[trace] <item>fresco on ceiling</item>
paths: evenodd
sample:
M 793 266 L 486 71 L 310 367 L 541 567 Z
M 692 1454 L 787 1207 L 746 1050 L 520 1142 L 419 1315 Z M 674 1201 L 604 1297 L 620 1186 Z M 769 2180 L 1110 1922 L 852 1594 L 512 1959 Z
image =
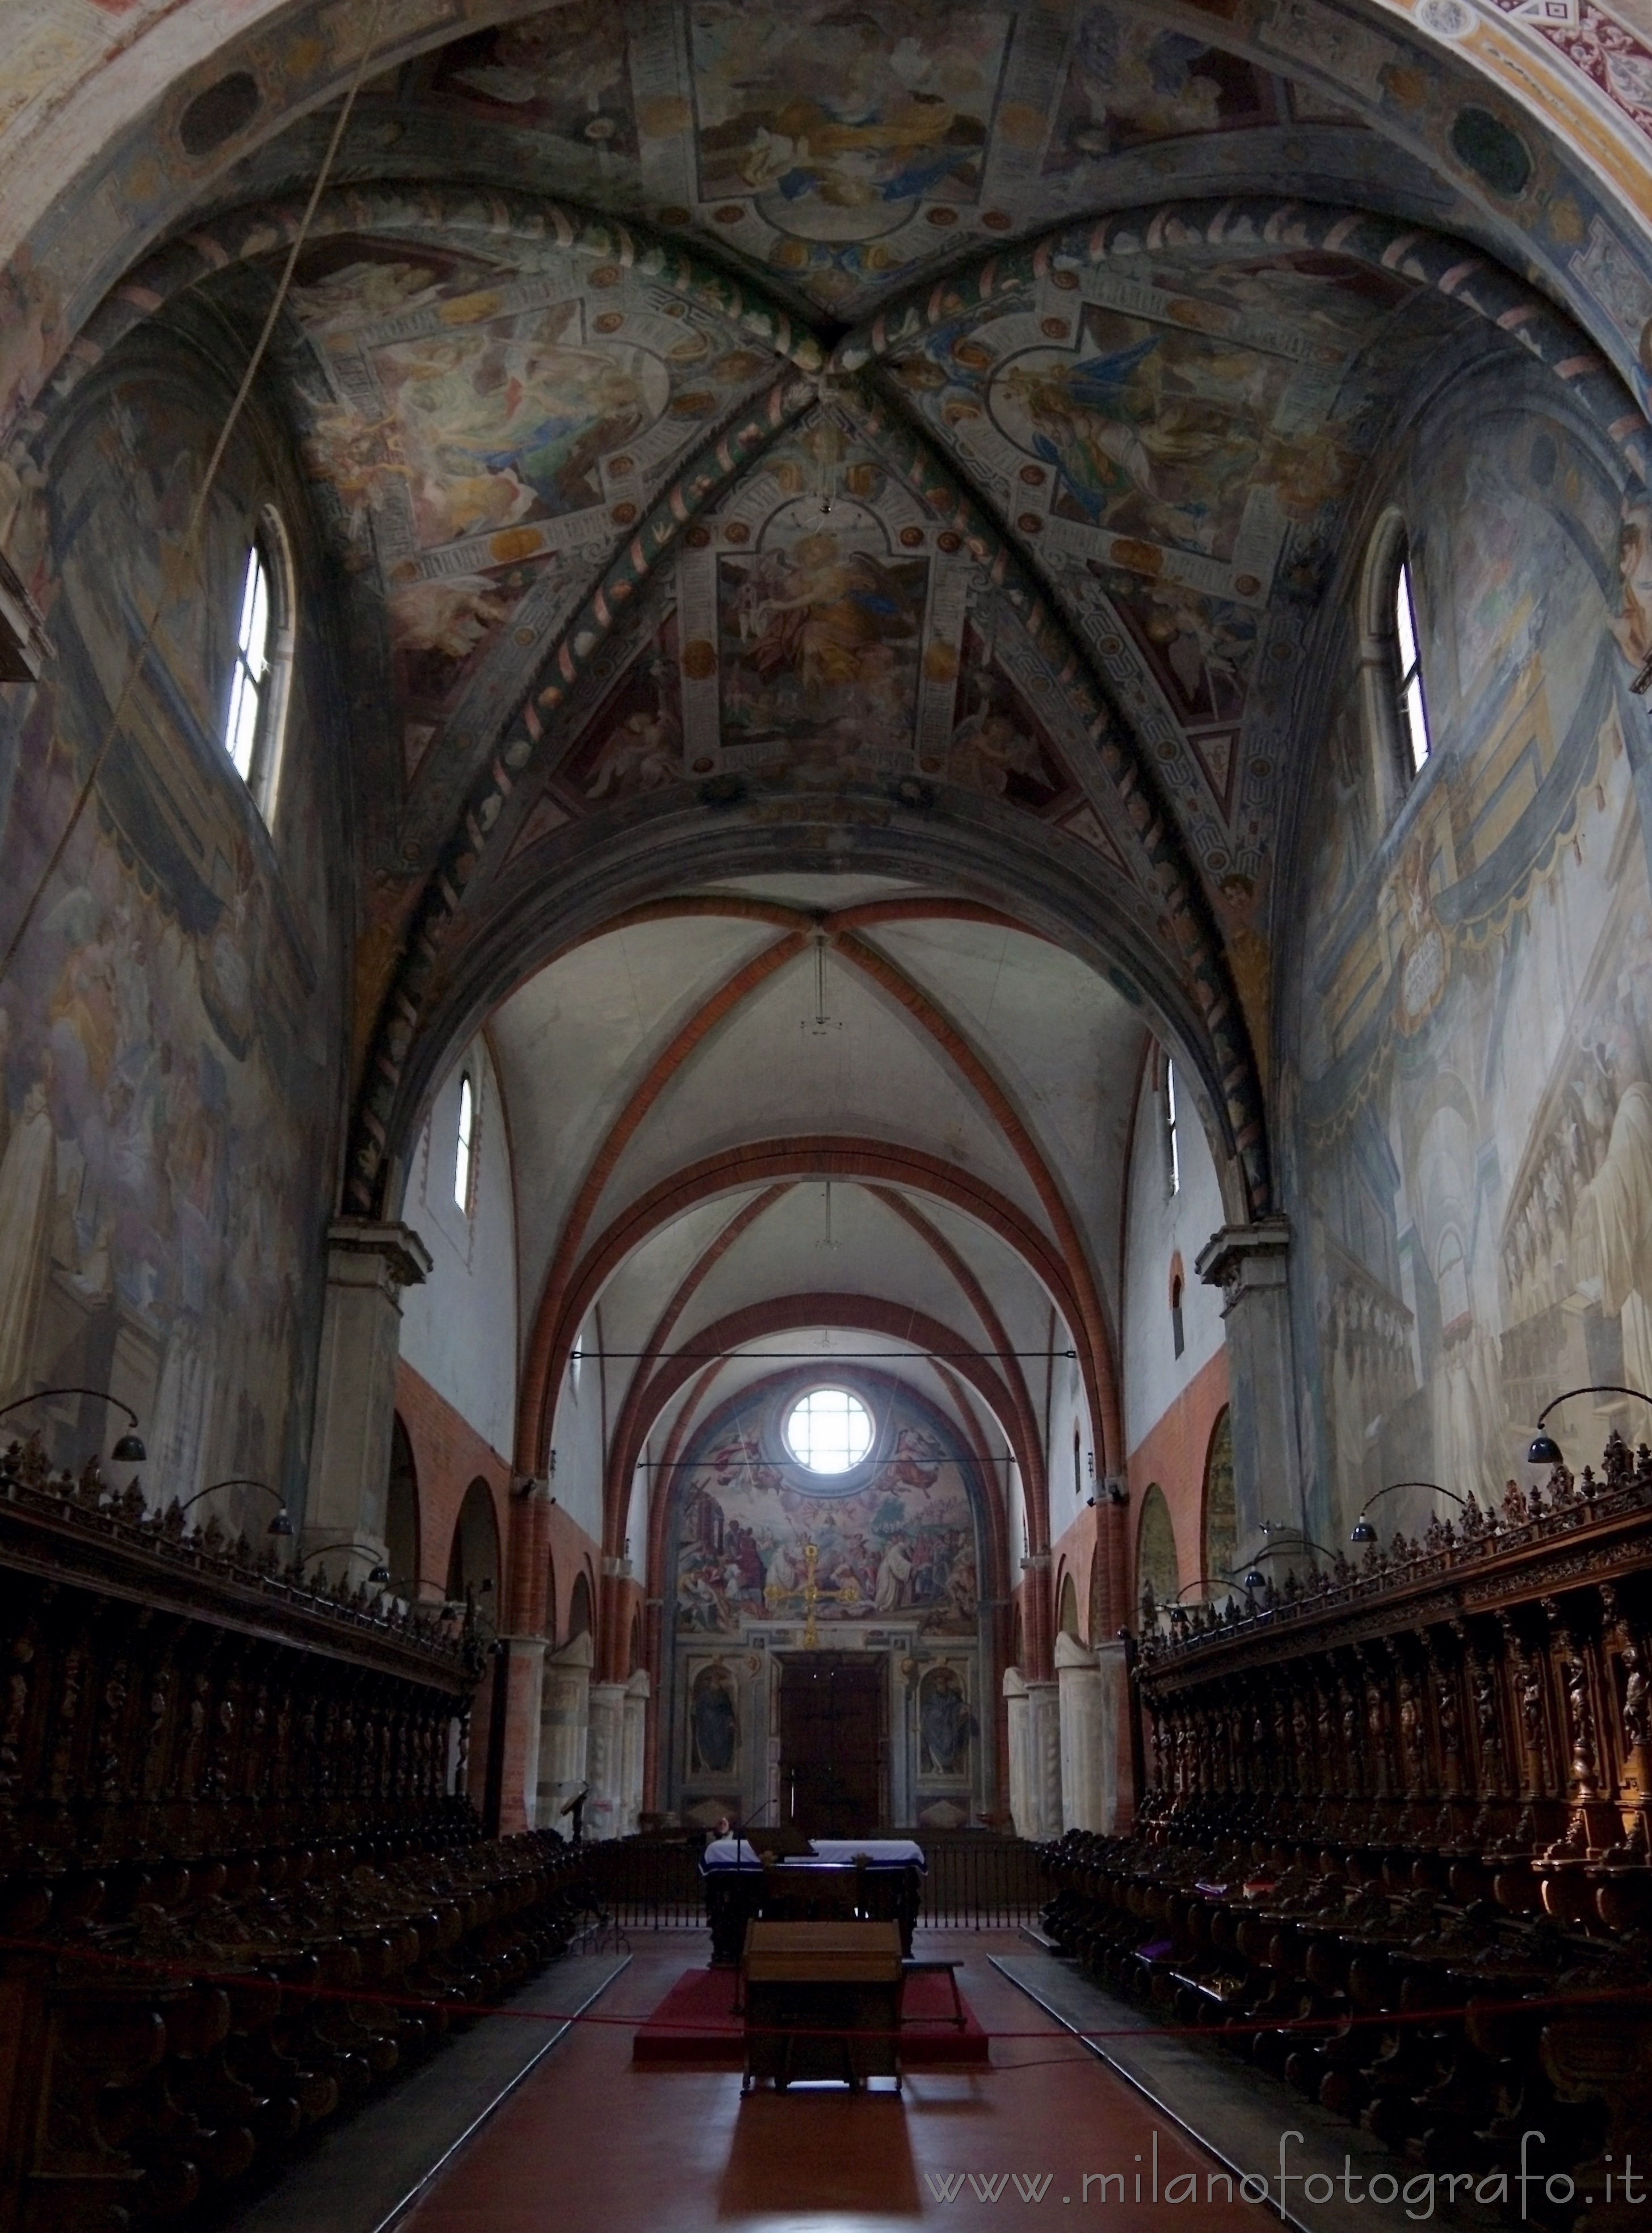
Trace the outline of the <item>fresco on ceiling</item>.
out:
M 1434 752 L 1399 821 L 1384 829 L 1353 650 L 1345 643 L 1324 764 L 1309 806 L 1301 915 L 1316 926 L 1290 1006 L 1290 1059 L 1299 1117 L 1298 1229 L 1314 1236 L 1303 1278 L 1323 1476 L 1339 1525 L 1387 1481 L 1421 1477 L 1486 1502 L 1519 1476 L 1532 1419 L 1554 1394 L 1583 1383 L 1649 1383 L 1652 1349 L 1652 915 L 1644 824 L 1643 717 L 1624 685 L 1650 638 L 1647 520 L 1620 521 L 1615 486 L 1582 440 L 1541 408 L 1487 410 L 1464 402 L 1413 440 L 1394 487 L 1413 534 Z M 1560 1429 L 1578 1462 L 1598 1454 L 1605 1417 L 1580 1405 Z M 1638 1406 L 1613 1414 L 1633 1441 L 1649 1428 Z
M 740 765 L 817 755 L 830 764 L 888 765 L 909 759 L 928 566 L 924 558 L 893 557 L 875 518 L 843 505 L 824 516 L 819 505 L 805 503 L 771 521 L 763 548 L 752 556 L 723 555 L 718 563 L 723 757 Z
M 309 468 L 328 495 L 359 567 L 375 563 L 384 576 L 406 768 L 412 776 L 490 651 L 510 628 L 517 646 L 504 669 L 525 688 L 533 650 L 563 621 L 616 537 L 641 511 L 676 459 L 772 369 L 770 357 L 745 343 L 732 326 L 621 271 L 530 243 L 513 244 L 517 261 L 497 264 L 417 243 L 344 238 L 329 242 L 302 266 L 293 302 L 316 352 L 309 370 Z
M 674 1539 L 674 1617 L 680 1635 L 739 1635 L 746 1621 L 800 1623 L 806 1618 L 811 1570 L 818 1626 L 901 1620 L 927 1634 L 974 1637 L 979 1592 L 976 1524 L 965 1472 L 947 1446 L 931 1429 L 903 1422 L 887 1435 L 888 1459 L 841 1478 L 808 1475 L 784 1456 L 775 1422 L 754 1405 L 751 1417 L 738 1417 L 699 1462 L 683 1468 Z
M 676 568 L 674 600 L 641 631 L 637 648 L 558 765 L 549 787 L 563 818 L 719 774 L 875 784 L 905 776 L 944 782 L 1059 824 L 1123 870 L 1120 849 L 1070 771 L 1072 752 L 1089 752 L 1081 732 L 1057 745 L 1063 700 L 1060 685 L 951 526 L 938 526 L 866 443 L 815 421 L 775 445 L 716 517 L 689 527 Z
M 743 0 L 692 0 L 689 10 L 702 199 L 751 194 L 776 229 L 804 239 L 862 241 L 898 229 L 925 199 L 967 204 L 977 199 L 1012 17 L 1008 10 L 959 6 L 953 0 L 894 0 L 873 11 L 842 8 L 836 0 L 803 0 L 803 5 L 746 5 Z
M 342 1037 L 340 947 L 328 862 L 328 767 L 336 745 L 317 685 L 325 647 L 304 645 L 295 681 L 272 840 L 219 743 L 252 504 L 268 495 L 270 470 L 244 444 L 231 452 L 208 514 L 198 570 L 185 559 L 183 539 L 224 400 L 196 393 L 186 368 L 120 369 L 118 359 L 52 456 L 44 553 L 32 586 L 49 610 L 56 656 L 39 689 L 10 699 L 16 768 L 0 831 L 6 928 L 49 865 L 158 601 L 168 599 L 143 677 L 126 693 L 120 735 L 49 879 L 0 996 L 0 1403 L 48 1384 L 109 1388 L 139 1411 L 149 1454 L 146 1491 L 161 1501 L 231 1475 L 270 1481 L 302 1507 L 323 1271 L 316 1182 L 332 1163 Z M 104 1408 L 67 1398 L 26 1414 L 65 1461 L 109 1445 Z
M 573 0 L 455 44 L 442 52 L 434 68 L 433 83 L 450 100 L 581 145 L 604 158 L 636 158 L 638 140 L 623 10 L 608 0 Z
M 1343 508 L 1408 371 L 1453 331 L 1463 315 L 1390 275 L 1305 250 L 1261 262 L 1200 265 L 1161 256 L 1076 272 L 1056 268 L 1033 285 L 896 348 L 888 370 L 961 474 L 984 487 L 1052 585 L 1102 669 L 1133 704 L 1132 725 L 1156 762 L 1180 824 L 1236 928 L 1251 935 L 1268 872 L 1266 841 L 1292 717 L 1291 689 Z M 1264 1007 L 1246 995 L 1254 1023 Z
M 1135 18 L 1123 10 L 1104 5 L 1088 8 L 1082 16 L 1042 167 L 1049 175 L 1158 140 L 1277 122 L 1287 113 L 1280 83 L 1249 62 L 1186 33 Z

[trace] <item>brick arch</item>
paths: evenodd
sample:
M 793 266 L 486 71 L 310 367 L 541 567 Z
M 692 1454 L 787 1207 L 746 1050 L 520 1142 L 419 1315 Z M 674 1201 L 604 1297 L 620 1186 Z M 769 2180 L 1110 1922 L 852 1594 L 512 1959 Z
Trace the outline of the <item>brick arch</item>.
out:
M 940 1199 L 986 1226 L 1018 1253 L 1053 1299 L 1076 1335 L 1085 1324 L 1060 1252 L 1027 1216 L 990 1186 L 922 1150 L 851 1136 L 809 1136 L 754 1143 L 702 1159 L 665 1179 L 621 1211 L 593 1242 L 556 1298 L 547 1291 L 530 1335 L 524 1360 L 518 1419 L 518 1465 L 525 1474 L 538 1472 L 551 1422 L 554 1394 L 579 1326 L 615 1270 L 652 1234 L 701 1203 L 736 1190 L 800 1178 L 875 1181 Z
M 833 917 L 820 927 L 845 960 L 890 997 L 959 1071 L 1024 1168 L 1054 1229 L 1080 1317 L 1072 1330 L 1082 1336 L 1081 1364 L 1106 1461 L 1122 1463 L 1122 1441 L 1113 1332 L 1078 1223 L 1042 1151 L 1005 1087 L 951 1019 L 895 966 L 851 933 L 838 935 Z M 680 1027 L 653 1062 L 608 1129 L 567 1214 L 544 1283 L 530 1355 L 537 1357 L 540 1325 L 547 1319 L 563 1325 L 565 1299 L 595 1209 L 632 1140 L 670 1082 L 719 1024 L 776 973 L 806 950 L 803 930 L 791 928 L 769 947 L 735 970 Z M 961 1263 L 926 1224 L 922 1234 L 958 1277 Z M 537 1459 L 524 1446 L 518 1454 L 524 1470 L 537 1471 Z M 562 1360 L 558 1357 L 550 1385 L 559 1385 Z M 542 1443 L 550 1431 L 548 1419 L 538 1429 Z

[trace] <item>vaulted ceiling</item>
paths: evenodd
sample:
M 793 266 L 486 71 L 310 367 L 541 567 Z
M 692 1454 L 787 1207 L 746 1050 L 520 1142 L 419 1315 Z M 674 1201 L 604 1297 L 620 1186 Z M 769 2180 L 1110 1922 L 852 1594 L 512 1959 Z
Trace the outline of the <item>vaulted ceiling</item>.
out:
M 533 9 L 436 0 L 240 8 L 240 44 L 213 48 L 203 0 L 95 2 L 123 30 L 73 96 L 42 46 L 0 127 L 0 219 L 14 244 L 4 400 L 49 408 L 128 329 L 161 316 L 231 357 L 261 326 L 299 244 L 264 381 L 302 450 L 345 616 L 362 865 L 351 1208 L 394 1210 L 404 1149 L 453 1050 L 491 1014 L 516 1142 L 528 1344 L 524 1449 L 543 1442 L 559 1370 L 595 1301 L 640 1391 L 667 1342 L 773 1343 L 770 1316 L 892 1342 L 899 1318 L 978 1353 L 1072 1344 L 1083 1357 L 1092 1416 L 1116 1458 L 1120 1207 L 1127 1120 L 1149 1030 L 1185 1063 L 1235 1216 L 1274 1202 L 1266 1116 L 1274 868 L 1302 758 L 1317 634 L 1399 428 L 1432 387 L 1487 360 L 1536 358 L 1641 476 L 1652 264 L 1637 225 L 1652 60 L 1624 29 L 1571 107 L 1532 91 L 1584 66 L 1533 15 L 1421 0 L 1416 32 L 1392 8 L 1260 0 L 1245 10 L 939 0 L 647 0 Z M 1008 1369 L 973 1399 L 1011 1440 L 1028 1394 Z M 663 1382 L 630 1403 L 629 1435 L 686 1399 Z M 49 210 L 30 199 L 55 160 L 64 186 Z M 72 46 L 92 1 L 55 16 Z

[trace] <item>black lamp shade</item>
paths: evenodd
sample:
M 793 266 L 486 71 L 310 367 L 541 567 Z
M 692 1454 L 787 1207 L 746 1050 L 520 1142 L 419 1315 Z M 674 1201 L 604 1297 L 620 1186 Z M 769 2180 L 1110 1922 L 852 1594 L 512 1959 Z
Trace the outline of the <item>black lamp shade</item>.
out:
M 1357 1545 L 1368 1545 L 1376 1540 L 1376 1531 L 1368 1518 L 1362 1514 L 1356 1520 L 1350 1533 L 1350 1541 Z
M 146 1462 L 146 1448 L 134 1428 L 127 1429 L 114 1444 L 112 1454 L 112 1461 L 123 1463 L 141 1464 Z
M 286 1509 L 283 1507 L 277 1513 L 270 1523 L 268 1532 L 270 1535 L 283 1538 L 290 1538 L 294 1533 L 293 1523 Z
M 1243 1587 L 1248 1592 L 1259 1591 L 1265 1587 L 1265 1579 L 1258 1567 L 1252 1566 L 1243 1578 Z
M 1548 1433 L 1539 1430 L 1531 1441 L 1528 1450 L 1527 1462 L 1534 1466 L 1551 1467 L 1562 1463 L 1562 1453 L 1558 1445 Z
M 387 1585 L 392 1580 L 392 1575 L 387 1565 L 380 1563 L 369 1571 L 368 1581 L 375 1586 Z

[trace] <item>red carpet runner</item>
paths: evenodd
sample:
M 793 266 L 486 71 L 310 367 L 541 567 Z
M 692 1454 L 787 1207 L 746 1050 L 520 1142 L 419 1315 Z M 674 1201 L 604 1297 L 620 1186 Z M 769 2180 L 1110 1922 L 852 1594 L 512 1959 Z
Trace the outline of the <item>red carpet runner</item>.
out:
M 744 2062 L 742 2018 L 733 2011 L 738 1973 L 732 1967 L 691 1969 L 681 1976 L 634 2036 L 633 2061 L 636 2064 L 680 2064 L 738 2069 Z M 917 1975 L 907 1979 L 904 1992 L 900 2056 L 907 2069 L 990 2063 L 990 2041 L 965 1998 L 966 2028 L 955 2026 L 949 1981 L 942 1975 Z

